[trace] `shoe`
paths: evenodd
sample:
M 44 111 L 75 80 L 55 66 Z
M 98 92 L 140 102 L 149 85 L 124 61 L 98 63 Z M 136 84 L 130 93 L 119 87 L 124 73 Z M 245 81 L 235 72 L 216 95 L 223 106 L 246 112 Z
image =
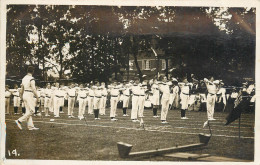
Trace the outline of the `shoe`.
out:
M 213 118 L 212 118 L 207 120 L 212 121 L 217 120 Z
M 186 117 L 181 117 L 181 119 L 189 119 Z
M 64 113 L 64 111 L 60 111 L 59 113 Z
M 55 118 L 59 118 L 61 116 L 54 116 Z
M 123 114 L 124 118 L 126 115 L 127 114 Z
M 161 117 L 157 115 L 154 117 L 158 118 Z
M 15 114 L 19 114 L 21 113 L 17 113 Z
M 36 116 L 42 116 L 41 113 L 37 113 Z
M 69 114 L 68 118 L 72 118 Z
M 136 122 L 140 122 L 137 118 L 136 121 Z
M 167 121 L 162 121 L 161 123 L 165 124 L 169 123 Z
M 18 120 L 15 120 L 15 122 L 20 130 L 22 130 L 22 127 Z
M 15 116 L 17 113 L 14 113 Z
M 112 119 L 111 120 L 111 121 L 115 121 L 119 120 L 114 118 Z
M 33 127 L 34 128 L 29 128 L 30 132 L 32 130 L 39 130 L 39 128 Z
M 132 122 L 137 122 L 136 119 L 132 119 Z
M 75 118 L 75 116 L 71 115 L 71 118 Z
M 49 115 L 45 115 L 45 117 L 51 116 Z
M 128 116 L 130 115 L 126 114 L 124 115 Z

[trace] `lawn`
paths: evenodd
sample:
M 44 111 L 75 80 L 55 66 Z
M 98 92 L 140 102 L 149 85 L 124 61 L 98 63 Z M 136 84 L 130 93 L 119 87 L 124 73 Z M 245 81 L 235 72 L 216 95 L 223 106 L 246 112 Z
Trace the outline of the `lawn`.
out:
M 60 160 L 140 160 L 163 161 L 179 161 L 178 159 L 168 158 L 160 156 L 145 158 L 133 158 L 123 159 L 119 157 L 117 147 L 117 142 L 121 141 L 133 145 L 132 152 L 140 151 L 191 144 L 199 142 L 198 133 L 209 133 L 208 128 L 202 128 L 203 123 L 206 121 L 206 112 L 201 112 L 187 111 L 188 120 L 180 120 L 180 110 L 170 110 L 167 119 L 170 124 L 161 124 L 159 118 L 153 118 L 151 109 L 146 109 L 144 113 L 145 117 L 144 120 L 145 124 L 143 129 L 139 123 L 133 123 L 129 117 L 123 117 L 121 108 L 117 112 L 119 121 L 114 122 L 109 119 L 109 109 L 106 110 L 106 116 L 101 116 L 101 120 L 95 120 L 93 115 L 86 115 L 86 121 L 75 118 L 69 119 L 66 114 L 68 108 L 64 108 L 65 113 L 53 122 L 49 121 L 54 117 L 33 117 L 35 126 L 41 129 L 37 131 L 30 131 L 26 129 L 26 123 L 22 124 L 24 130 L 19 130 L 14 122 L 20 115 L 11 116 L 6 114 L 6 124 L 7 128 L 6 143 L 6 159 L 37 159 Z M 214 117 L 218 120 L 210 122 L 213 134 L 207 146 L 191 151 L 187 151 L 190 153 L 197 153 L 241 159 L 252 161 L 254 160 L 254 114 L 242 114 L 241 123 L 241 139 L 238 138 L 238 120 L 228 126 L 224 126 L 226 113 L 221 112 L 217 112 Z M 74 115 L 77 116 L 78 107 L 74 109 Z M 12 154 L 13 149 L 17 151 L 17 155 Z M 127 113 L 130 114 L 130 109 Z

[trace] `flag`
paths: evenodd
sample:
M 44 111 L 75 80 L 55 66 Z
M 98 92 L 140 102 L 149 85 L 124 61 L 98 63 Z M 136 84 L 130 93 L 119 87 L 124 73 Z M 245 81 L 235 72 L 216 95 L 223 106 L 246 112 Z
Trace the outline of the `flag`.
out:
M 241 115 L 242 111 L 247 109 L 249 107 L 249 103 L 250 101 L 247 96 L 243 96 L 242 92 L 240 92 L 237 98 L 234 103 L 234 107 L 226 118 L 226 124 L 224 125 L 227 125 L 238 119 Z

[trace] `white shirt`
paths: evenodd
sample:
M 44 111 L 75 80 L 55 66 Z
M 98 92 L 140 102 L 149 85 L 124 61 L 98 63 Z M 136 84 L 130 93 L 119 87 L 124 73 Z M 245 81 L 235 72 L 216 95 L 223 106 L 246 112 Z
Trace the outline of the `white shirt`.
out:
M 93 87 L 94 89 L 94 96 L 97 97 L 101 97 L 102 96 L 102 92 L 100 87 L 95 87 L 97 86 Z
M 112 86 L 110 92 L 111 96 L 118 96 L 120 93 L 119 94 L 120 86 Z
M 52 91 L 51 89 L 46 88 L 44 91 L 46 97 L 51 97 Z
M 140 95 L 140 86 L 136 84 L 134 84 L 131 89 L 134 96 L 135 95 Z
M 86 98 L 87 96 L 86 90 L 84 89 L 80 89 L 78 92 L 78 98 Z
M 5 91 L 5 98 L 10 98 L 10 97 L 12 93 L 9 91 Z
M 24 90 L 27 90 L 32 91 L 31 81 L 35 81 L 33 77 L 30 75 L 26 75 L 22 80 L 22 84 L 24 88 Z
M 158 96 L 158 98 L 160 93 L 158 84 L 153 84 L 151 88 L 152 90 L 153 96 Z
M 159 90 L 163 93 L 162 98 L 163 99 L 169 99 L 170 97 L 170 89 L 169 85 L 168 85 L 164 83 L 165 84 L 159 85 Z
M 172 88 L 173 94 L 175 94 L 175 95 L 179 93 L 179 88 L 176 84 L 176 86 L 174 86 L 173 90 Z
M 76 94 L 76 89 L 74 88 L 70 88 L 72 89 L 68 89 L 67 92 L 69 96 L 73 97 L 74 96 L 75 98 Z

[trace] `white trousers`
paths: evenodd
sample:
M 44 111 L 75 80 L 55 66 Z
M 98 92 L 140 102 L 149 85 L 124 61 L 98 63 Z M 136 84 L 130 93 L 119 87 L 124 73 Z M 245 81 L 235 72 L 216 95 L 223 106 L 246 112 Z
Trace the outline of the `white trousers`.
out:
M 9 107 L 10 109 L 10 98 L 5 98 L 5 112 L 9 114 L 10 112 Z
M 102 96 L 100 103 L 101 104 L 100 109 L 99 113 L 100 111 L 100 114 L 104 114 L 105 115 L 106 101 L 107 97 L 106 96 Z
M 124 94 L 123 99 L 123 108 L 128 108 L 129 102 L 129 97 L 131 96 L 125 96 Z
M 74 106 L 75 102 L 75 97 L 69 97 L 68 100 L 68 115 L 71 116 L 73 115 Z
M 118 97 L 112 97 L 111 95 L 110 103 L 111 107 L 110 112 L 110 117 L 115 117 L 117 106 L 118 101 Z
M 78 116 L 82 117 L 85 113 L 86 103 L 87 103 L 87 99 L 81 98 L 79 98 L 79 111 Z
M 133 95 L 132 98 L 132 108 L 131 115 L 131 119 L 137 119 L 138 108 L 138 104 L 139 96 L 137 96 Z
M 32 119 L 32 115 L 35 111 L 35 108 L 36 102 L 32 101 L 34 100 L 33 97 L 33 93 L 31 92 L 24 92 L 23 96 L 23 100 L 25 108 L 26 108 L 26 112 L 23 116 L 18 119 L 20 122 L 27 121 L 27 126 L 29 129 L 34 127 L 33 121 Z
M 145 96 L 139 96 L 138 103 L 138 115 L 139 117 L 143 117 L 144 107 L 145 100 Z
M 14 108 L 15 107 L 20 107 L 20 97 L 14 96 L 13 101 Z
M 87 102 L 88 106 L 88 112 L 89 114 L 93 114 L 93 103 L 94 97 L 87 97 L 88 104 Z
M 162 108 L 161 109 L 161 120 L 166 120 L 166 118 L 168 113 L 169 105 L 169 98 L 162 98 L 161 101 Z
M 49 108 L 50 110 L 51 104 L 52 99 L 47 97 L 45 97 L 44 103 L 44 107 L 47 108 Z
M 181 109 L 186 110 L 184 109 L 188 109 L 188 107 L 189 95 L 182 94 L 180 95 L 181 101 Z
M 207 97 L 207 111 L 208 119 L 212 119 L 214 114 L 214 110 L 216 98 L 216 95 L 214 95 L 208 94 Z
M 63 99 L 55 96 L 54 99 L 54 104 L 53 102 L 54 110 L 54 116 L 59 116 L 59 111 L 61 104 L 62 100 Z
M 99 109 L 100 109 L 101 105 L 101 101 L 102 97 L 100 98 L 96 97 L 95 96 L 93 101 L 94 103 L 94 110 Z

